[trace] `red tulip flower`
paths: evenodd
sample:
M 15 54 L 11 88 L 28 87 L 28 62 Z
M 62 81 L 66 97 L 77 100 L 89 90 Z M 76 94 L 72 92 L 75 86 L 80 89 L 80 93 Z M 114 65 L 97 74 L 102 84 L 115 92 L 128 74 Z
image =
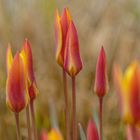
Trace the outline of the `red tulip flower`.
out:
M 108 84 L 107 69 L 106 57 L 105 52 L 103 47 L 102 47 L 99 54 L 96 67 L 95 83 L 94 90 L 96 94 L 100 97 L 102 97 L 107 93 L 108 89 Z

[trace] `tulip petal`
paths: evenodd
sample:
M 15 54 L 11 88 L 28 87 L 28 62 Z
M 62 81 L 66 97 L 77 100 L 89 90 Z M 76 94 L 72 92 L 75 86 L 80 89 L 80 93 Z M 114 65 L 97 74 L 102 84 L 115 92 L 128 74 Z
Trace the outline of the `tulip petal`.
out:
M 75 76 L 79 73 L 82 68 L 82 61 L 80 56 L 79 45 L 77 32 L 75 26 L 73 22 L 71 20 L 69 27 L 67 35 L 66 44 L 65 54 L 64 61 L 64 67 L 66 71 L 71 77 Z
M 11 66 L 13 62 L 13 57 L 11 47 L 9 43 L 6 53 L 6 63 L 7 75 L 10 70 Z
M 19 54 L 20 53 L 17 53 L 14 58 L 13 62 L 11 66 L 11 68 L 8 75 L 6 86 L 6 102 L 10 109 L 14 112 L 19 112 L 24 108 L 25 108 L 29 101 L 29 97 L 27 93 L 26 80 L 24 68 L 23 61 Z
M 56 10 L 55 15 L 55 21 L 54 25 L 55 31 L 55 38 L 56 52 L 56 60 L 59 65 L 63 66 L 63 61 L 62 50 L 63 52 L 62 43 L 62 30 L 60 21 L 60 17 L 58 11 L 59 10 Z
M 60 21 L 62 29 L 62 56 L 64 60 L 64 55 L 65 45 L 67 33 L 71 19 L 71 18 L 68 8 L 64 8 L 62 15 L 60 19 Z

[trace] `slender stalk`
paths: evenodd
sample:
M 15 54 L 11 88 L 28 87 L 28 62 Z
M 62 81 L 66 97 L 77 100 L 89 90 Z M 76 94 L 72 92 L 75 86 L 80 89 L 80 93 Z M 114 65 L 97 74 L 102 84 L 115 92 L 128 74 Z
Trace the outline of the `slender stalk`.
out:
M 101 131 L 103 131 L 102 124 L 102 112 L 103 98 L 101 96 L 99 99 L 99 117 L 100 123 L 99 121 L 100 125 L 99 127 L 100 129 L 100 140 L 102 140 L 102 136 L 103 132 Z
M 34 140 L 38 140 L 37 131 L 35 123 L 35 117 L 34 106 L 34 102 L 33 99 L 30 103 L 31 116 L 32 120 L 32 127 L 34 135 Z
M 21 140 L 20 130 L 19 121 L 19 113 L 15 113 L 16 126 L 17 139 L 17 140 Z
M 76 94 L 75 81 L 75 77 L 72 77 L 72 140 L 77 140 L 77 128 L 76 115 Z
M 64 91 L 65 105 L 65 117 L 66 131 L 66 140 L 70 140 L 70 127 L 69 123 L 70 121 L 69 117 L 70 115 L 69 110 L 68 97 L 67 83 L 67 76 L 65 71 L 63 68 L 63 77 Z
M 29 104 L 26 108 L 26 114 L 27 122 L 28 136 L 28 140 L 32 140 L 31 127 L 30 119 L 29 108 Z

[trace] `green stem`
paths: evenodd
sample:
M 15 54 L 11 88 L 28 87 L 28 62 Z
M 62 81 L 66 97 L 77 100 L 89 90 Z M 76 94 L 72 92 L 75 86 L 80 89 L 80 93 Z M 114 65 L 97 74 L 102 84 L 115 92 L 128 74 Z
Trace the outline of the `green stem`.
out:
M 77 140 L 77 128 L 76 115 L 76 94 L 75 81 L 75 77 L 72 77 L 72 136 L 73 136 L 72 140 Z
M 20 130 L 19 121 L 19 113 L 15 113 L 16 128 L 17 138 L 17 140 L 21 140 Z
M 37 131 L 35 122 L 35 118 L 34 105 L 34 101 L 32 101 L 34 100 L 30 101 L 30 107 L 31 113 L 32 123 L 32 127 L 34 135 L 34 140 L 38 140 Z
M 28 140 L 31 140 L 32 139 L 31 128 L 30 118 L 29 109 L 29 104 L 26 108 L 26 114 L 27 122 L 28 136 Z
M 103 131 L 102 124 L 102 112 L 103 98 L 101 97 L 99 97 L 99 113 L 100 127 L 100 140 L 102 140 L 102 136 L 103 132 L 101 131 Z
M 68 97 L 67 83 L 67 76 L 65 71 L 63 68 L 63 77 L 64 91 L 65 105 L 65 117 L 66 131 L 66 140 L 70 140 L 70 127 L 69 123 L 70 121 L 69 117 L 70 115 L 69 110 Z

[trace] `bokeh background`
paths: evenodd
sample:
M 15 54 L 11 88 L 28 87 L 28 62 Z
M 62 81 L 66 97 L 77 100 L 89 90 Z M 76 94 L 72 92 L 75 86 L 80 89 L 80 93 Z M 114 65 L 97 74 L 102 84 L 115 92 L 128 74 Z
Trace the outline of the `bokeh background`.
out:
M 139 41 L 140 37 L 140 0 L 21 0 L 23 1 L 15 0 L 0 0 L 0 139 L 5 140 L 15 140 L 16 138 L 15 123 L 13 114 L 8 109 L 5 103 L 5 94 L 6 72 L 5 56 L 7 44 L 10 43 L 14 53 L 22 47 L 25 38 L 28 38 L 32 46 L 34 63 L 34 68 L 37 82 L 40 93 L 36 100 L 36 117 L 38 132 L 44 129 L 48 130 L 52 127 L 58 125 L 63 134 L 64 132 L 64 104 L 62 74 L 61 68 L 56 64 L 54 46 L 55 48 L 54 39 L 54 13 L 57 7 L 61 14 L 64 7 L 68 7 L 70 11 L 78 31 L 81 55 L 83 60 L 84 66 L 82 71 L 78 74 L 76 82 L 77 86 L 77 119 L 82 125 L 86 132 L 86 129 L 88 120 L 95 114 L 97 114 L 98 103 L 98 99 L 93 90 L 93 85 L 94 81 L 97 56 L 102 45 L 104 46 L 107 55 L 108 65 L 108 70 L 110 89 L 104 100 L 103 111 L 104 118 L 103 122 L 104 126 L 104 136 L 105 140 L 121 140 L 125 139 L 125 134 L 124 126 L 120 119 L 119 106 L 118 108 L 119 103 L 113 87 L 112 72 L 113 63 L 116 62 L 120 64 L 123 69 L 134 59 L 140 59 L 140 45 Z M 21 117 L 21 128 L 23 137 L 27 136 L 25 118 L 25 113 L 23 110 L 20 115 Z M 69 77 L 69 102 L 71 105 L 71 82 Z

